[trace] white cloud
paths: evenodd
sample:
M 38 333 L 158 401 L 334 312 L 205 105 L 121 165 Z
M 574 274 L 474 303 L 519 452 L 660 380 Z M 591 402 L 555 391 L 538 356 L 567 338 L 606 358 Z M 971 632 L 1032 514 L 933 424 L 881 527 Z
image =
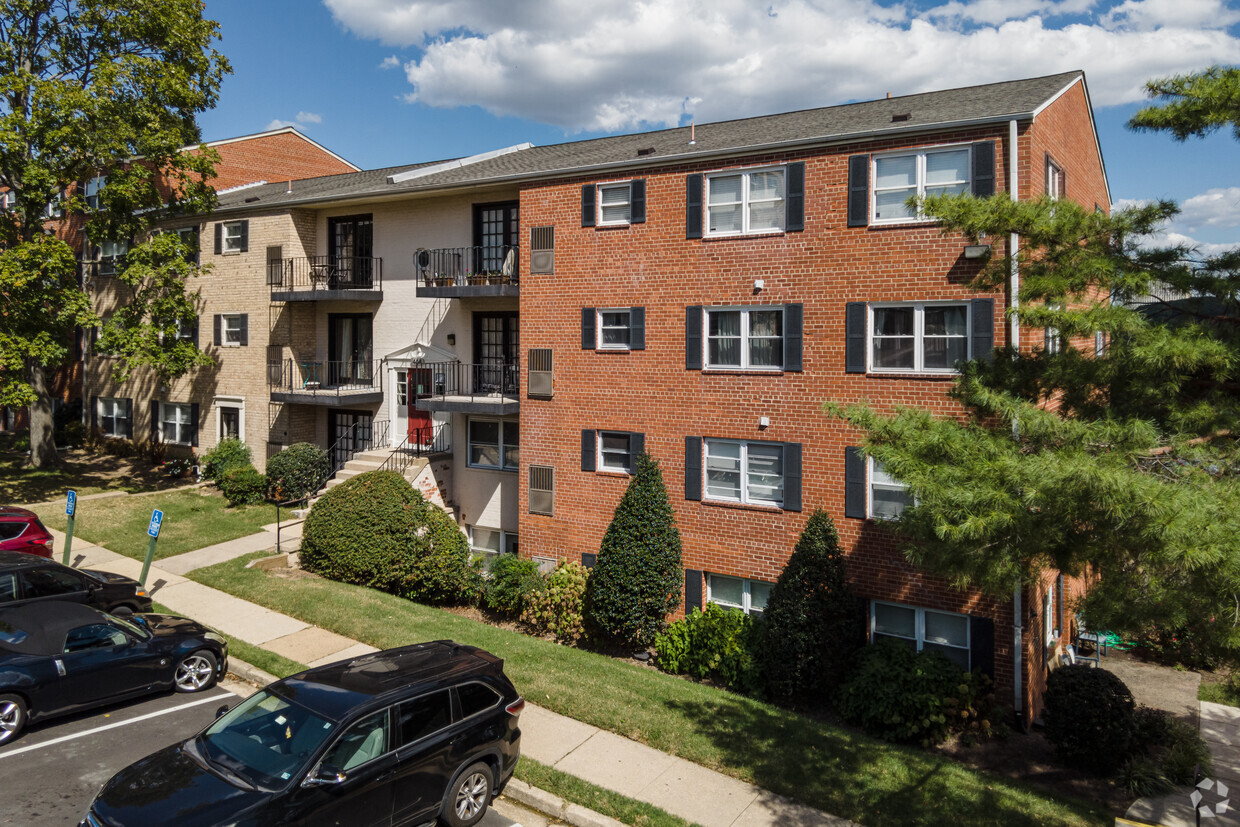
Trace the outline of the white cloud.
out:
M 745 0 L 633 0 L 590 6 L 588 15 L 577 0 L 532 0 L 497 3 L 487 0 L 324 0 L 340 24 L 360 36 L 421 52 L 403 66 L 412 88 L 407 99 L 436 107 L 479 106 L 494 114 L 522 117 L 575 130 L 612 131 L 678 124 L 686 113 L 701 122 L 796 109 L 1006 79 L 1085 69 L 1096 106 L 1142 100 L 1144 81 L 1153 77 L 1196 70 L 1212 63 L 1240 63 L 1240 40 L 1225 29 L 1238 15 L 1224 0 L 1075 0 L 950 0 L 915 18 L 906 4 L 884 6 L 875 0 L 776 0 L 769 6 Z
M 1224 188 L 1214 188 L 1186 200 L 1180 205 L 1182 212 L 1176 223 L 1187 226 L 1190 231 L 1195 231 L 1200 227 L 1231 228 L 1240 226 L 1240 187 L 1228 187 Z
M 279 119 L 272 119 L 265 128 L 265 131 L 280 129 L 288 127 L 295 126 L 295 122 Z
M 379 69 L 386 70 L 392 69 L 400 67 L 401 63 L 400 59 L 395 55 L 390 55 L 392 56 L 385 57 L 378 66 Z
M 1150 235 L 1144 242 L 1149 246 L 1183 245 L 1196 249 L 1203 255 L 1215 255 L 1240 246 L 1240 233 L 1233 229 L 1240 226 L 1240 187 L 1213 188 L 1201 194 L 1191 197 L 1180 204 L 1181 212 L 1157 232 Z M 1112 206 L 1114 210 L 1151 204 L 1149 199 L 1121 199 Z
M 305 124 L 309 123 L 318 124 L 322 122 L 322 116 L 316 113 L 307 112 L 303 111 L 299 111 L 296 117 L 296 121 L 301 124 Z

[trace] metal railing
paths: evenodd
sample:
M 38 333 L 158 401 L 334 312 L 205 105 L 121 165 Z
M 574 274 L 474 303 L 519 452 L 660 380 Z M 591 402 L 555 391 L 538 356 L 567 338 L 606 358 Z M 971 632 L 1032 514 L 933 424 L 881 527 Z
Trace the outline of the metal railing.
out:
M 379 360 L 362 360 L 330 361 L 285 359 L 279 362 L 268 363 L 268 389 L 311 394 L 344 396 L 348 394 L 382 389 L 382 374 Z
M 428 396 L 433 397 L 519 397 L 520 365 L 515 363 L 511 364 L 446 362 L 437 362 L 420 365 L 431 373 L 431 381 Z
M 392 470 L 404 475 L 409 465 L 416 459 L 427 456 L 451 452 L 451 435 L 450 422 L 435 423 L 430 427 L 413 428 L 403 442 L 395 448 L 381 466 L 379 470 Z
M 333 477 L 351 460 L 359 454 L 387 445 L 390 421 L 386 420 L 378 422 L 367 420 L 355 422 L 328 450 L 329 464 L 328 480 Z
M 478 246 L 419 250 L 414 255 L 414 264 L 420 281 L 427 286 L 517 285 L 519 269 L 517 246 L 499 246 Z
M 268 261 L 267 273 L 268 284 L 272 289 L 285 291 L 382 290 L 382 258 L 337 256 L 311 256 Z

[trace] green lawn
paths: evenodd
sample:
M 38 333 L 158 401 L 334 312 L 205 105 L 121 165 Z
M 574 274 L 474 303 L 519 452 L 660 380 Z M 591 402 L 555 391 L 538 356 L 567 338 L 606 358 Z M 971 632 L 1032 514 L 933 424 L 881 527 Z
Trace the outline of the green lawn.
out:
M 1211 702 L 1231 706 L 1240 707 L 1240 688 L 1234 681 L 1228 681 L 1207 683 L 1203 681 L 1199 686 L 1198 695 L 1199 701 Z
M 515 777 L 537 788 L 550 792 L 559 797 L 620 821 L 633 827 L 697 827 L 691 823 L 652 805 L 629 798 L 523 756 L 516 767 Z
M 505 659 L 505 670 L 527 699 L 553 711 L 639 741 L 818 808 L 869 825 L 907 824 L 924 825 L 1101 825 L 1110 821 L 1100 806 L 1040 791 L 1010 780 L 979 773 L 925 752 L 894 746 L 734 694 L 585 651 L 544 641 L 359 587 L 312 578 L 291 580 L 244 568 L 247 557 L 190 573 L 195 580 L 379 648 L 446 638 L 483 647 Z
M 264 525 L 275 522 L 275 506 L 269 505 L 229 508 L 219 491 L 209 488 L 199 488 L 138 497 L 121 497 L 79 501 L 75 523 L 75 537 L 101 545 L 112 551 L 138 559 L 144 558 L 149 538 L 146 533 L 153 509 L 163 510 L 164 517 L 155 557 L 160 559 L 255 533 Z M 34 508 L 46 525 L 64 531 L 67 525 L 64 505 L 57 503 Z M 63 549 L 57 547 L 54 554 L 59 555 Z

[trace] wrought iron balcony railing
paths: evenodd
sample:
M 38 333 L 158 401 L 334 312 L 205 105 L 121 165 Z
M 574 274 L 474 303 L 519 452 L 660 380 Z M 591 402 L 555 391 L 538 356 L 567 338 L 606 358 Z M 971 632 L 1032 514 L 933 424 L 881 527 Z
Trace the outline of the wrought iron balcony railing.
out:
M 382 289 L 382 258 L 335 256 L 312 256 L 308 257 L 273 260 L 268 262 L 268 283 L 273 291 L 378 291 Z
M 463 247 L 419 250 L 414 255 L 414 262 L 420 283 L 426 286 L 435 287 L 494 285 L 518 285 L 518 248 L 514 246 L 471 246 Z

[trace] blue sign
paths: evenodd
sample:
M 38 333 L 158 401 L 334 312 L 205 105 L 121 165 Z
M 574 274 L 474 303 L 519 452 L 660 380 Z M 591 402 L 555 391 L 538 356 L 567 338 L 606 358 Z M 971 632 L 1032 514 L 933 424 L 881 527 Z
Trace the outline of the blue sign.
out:
M 157 538 L 159 534 L 163 518 L 163 512 L 157 509 L 153 511 L 150 523 L 148 529 L 148 535 L 153 538 Z
M 76 492 L 71 490 L 67 491 L 66 515 L 70 517 L 74 516 L 76 507 Z

